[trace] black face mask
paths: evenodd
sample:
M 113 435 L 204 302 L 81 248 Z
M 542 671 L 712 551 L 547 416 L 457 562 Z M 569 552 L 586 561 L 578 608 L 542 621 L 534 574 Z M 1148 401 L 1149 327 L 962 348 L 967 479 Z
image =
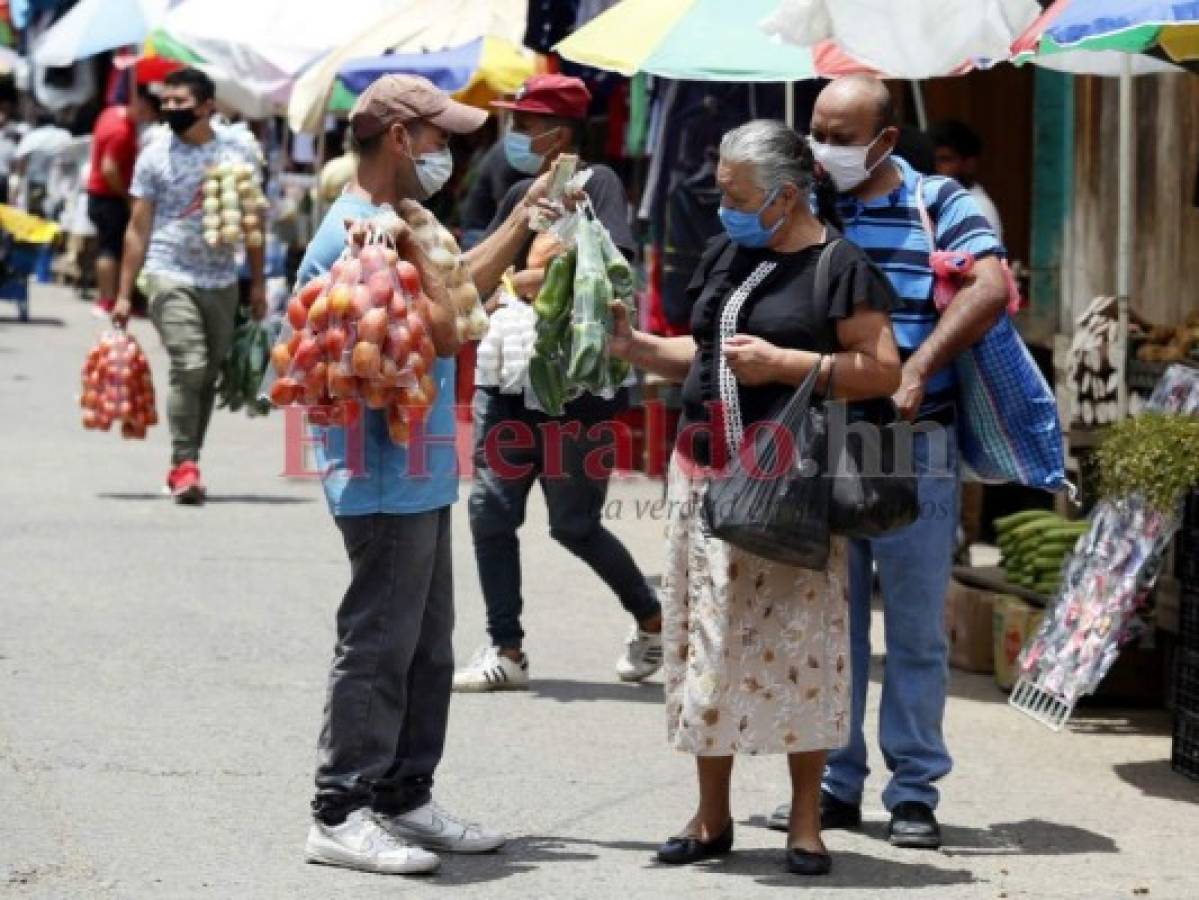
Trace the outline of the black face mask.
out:
M 163 118 L 174 133 L 181 136 L 189 130 L 199 119 L 194 107 L 163 110 Z

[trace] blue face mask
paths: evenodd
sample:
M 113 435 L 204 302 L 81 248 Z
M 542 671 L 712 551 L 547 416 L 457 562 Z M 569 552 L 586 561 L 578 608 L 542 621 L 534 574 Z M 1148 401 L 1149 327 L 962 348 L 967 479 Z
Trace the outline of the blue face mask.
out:
M 504 138 L 504 150 L 507 161 L 515 170 L 523 174 L 534 176 L 540 172 L 545 158 L 543 154 L 535 153 L 531 148 L 532 138 L 529 134 L 517 131 L 509 131 Z
M 762 248 L 768 243 L 782 225 L 784 218 L 780 218 L 772 227 L 767 228 L 762 225 L 760 215 L 778 197 L 778 189 L 768 196 L 763 205 L 755 212 L 747 212 L 722 206 L 719 209 L 719 216 L 726 233 L 735 243 L 748 248 Z

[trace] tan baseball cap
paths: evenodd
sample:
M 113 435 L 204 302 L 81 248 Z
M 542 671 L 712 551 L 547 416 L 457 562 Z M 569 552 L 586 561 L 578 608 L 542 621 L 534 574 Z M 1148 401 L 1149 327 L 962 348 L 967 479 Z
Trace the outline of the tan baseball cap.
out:
M 486 111 L 457 102 L 425 78 L 413 75 L 389 74 L 376 79 L 357 99 L 350 113 L 350 121 L 355 137 L 361 140 L 367 140 L 378 135 L 394 124 L 423 119 L 454 134 L 465 134 L 475 131 L 483 125 L 488 115 Z

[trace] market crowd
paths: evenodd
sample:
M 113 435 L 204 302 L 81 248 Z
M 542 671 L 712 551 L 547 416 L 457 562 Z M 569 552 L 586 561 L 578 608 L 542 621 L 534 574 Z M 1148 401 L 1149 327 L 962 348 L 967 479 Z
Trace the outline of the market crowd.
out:
M 870 604 L 877 572 L 887 634 L 879 744 L 891 776 L 884 793 L 893 845 L 938 848 L 937 783 L 953 766 L 942 732 L 948 674 L 942 610 L 955 547 L 959 490 L 953 360 L 990 329 L 1008 303 L 1003 246 L 974 194 L 949 176 L 923 175 L 894 151 L 901 136 L 887 89 L 874 78 L 848 76 L 819 94 L 808 135 L 775 121 L 753 120 L 726 133 L 718 145 L 719 230 L 689 275 L 690 329 L 674 337 L 638 330 L 623 303 L 614 302 L 606 347 L 613 358 L 682 385 L 681 435 L 668 471 L 669 518 L 662 586 L 655 591 L 601 515 L 609 473 L 585 465 L 597 444 L 595 428 L 629 406 L 628 387 L 576 396 L 556 415 L 481 379 L 473 394 L 474 464 L 467 507 L 487 616 L 487 641 L 466 667 L 453 671 L 453 593 L 449 517 L 457 496 L 452 389 L 458 342 L 449 336 L 437 345 L 439 396 L 427 418 L 429 465 L 413 478 L 409 453 L 368 417 L 362 430 L 368 472 L 348 478 L 346 431 L 334 428 L 321 441 L 318 465 L 352 573 L 337 615 L 338 640 L 330 674 L 306 856 L 310 861 L 386 873 L 428 873 L 439 865 L 438 853 L 494 852 L 506 836 L 441 807 L 432 796 L 452 692 L 520 691 L 530 684 L 530 657 L 524 649 L 519 532 L 534 483 L 545 493 L 552 536 L 596 571 L 633 621 L 614 668 L 622 681 L 641 681 L 663 670 L 668 741 L 696 759 L 696 806 L 656 854 L 662 865 L 688 864 L 730 853 L 735 843 L 729 788 L 737 754 L 779 754 L 787 758 L 793 792 L 770 819 L 786 833 L 785 868 L 798 875 L 822 875 L 833 866 L 821 832 L 859 826 L 869 755 L 863 729 L 870 656 Z M 931 513 L 867 539 L 832 534 L 817 562 L 795 565 L 715 535 L 703 499 L 756 425 L 773 423 L 799 390 L 814 403 L 841 400 L 863 410 L 888 406 L 913 427 L 914 502 Z M 622 179 L 597 162 L 582 187 L 559 203 L 550 195 L 556 159 L 579 152 L 589 92 L 579 79 L 546 74 L 529 79 L 514 100 L 497 103 L 510 125 L 475 177 L 478 193 L 490 192 L 495 209 L 461 258 L 495 319 L 538 299 L 566 248 L 530 226 L 535 217 L 565 215 L 585 199 L 621 254 L 634 255 Z M 353 168 L 300 265 L 300 284 L 331 270 L 352 235 L 346 228 L 410 201 L 428 203 L 452 176 L 451 140 L 482 128 L 486 117 L 413 76 L 383 76 L 360 97 L 348 121 Z M 936 250 L 970 254 L 974 265 L 948 312 L 935 308 L 930 254 Z M 437 273 L 406 224 L 395 223 L 390 237 L 417 265 L 434 310 L 453 315 Z M 942 162 L 966 179 L 978 148 L 951 127 Z M 533 439 L 499 445 L 487 437 L 514 424 Z M 496 184 L 497 161 L 511 173 Z
M 687 327 L 654 334 L 615 296 L 603 341 L 621 376 L 606 392 L 580 392 L 555 412 L 478 378 L 471 402 L 475 451 L 466 507 L 487 615 L 487 638 L 469 663 L 455 672 L 451 512 L 460 495 L 454 406 L 461 342 L 443 277 L 404 220 L 389 220 L 388 240 L 421 276 L 436 359 L 429 372 L 438 389 L 422 425 L 428 444 L 416 473 L 411 450 L 392 441 L 382 412 L 367 410 L 357 433 L 366 470 L 352 473 L 347 428 L 320 428 L 318 467 L 351 574 L 339 606 L 305 855 L 312 862 L 391 874 L 431 873 L 442 854 L 496 852 L 506 836 L 438 805 L 433 793 L 453 693 L 527 689 L 533 671 L 525 645 L 520 538 L 529 493 L 539 484 L 548 508 L 550 534 L 603 580 L 629 617 L 627 636 L 615 654 L 615 677 L 633 683 L 663 672 L 669 745 L 695 758 L 695 804 L 656 853 L 662 865 L 688 864 L 727 854 L 736 847 L 729 791 L 738 754 L 785 756 L 792 790 L 769 820 L 786 835 L 784 866 L 795 875 L 822 875 L 833 866 L 822 832 L 859 826 L 870 751 L 862 728 L 869 682 L 871 601 L 876 582 L 887 627 L 878 746 L 890 776 L 883 793 L 891 844 L 911 848 L 939 847 L 938 783 L 953 767 L 942 729 L 948 677 L 943 609 L 957 537 L 959 492 L 954 360 L 984 335 L 1008 305 L 1009 289 L 996 210 L 974 178 L 979 139 L 958 122 L 933 131 L 936 174 L 924 174 L 897 150 L 902 137 L 889 92 L 878 79 L 853 75 L 831 82 L 817 97 L 807 134 L 774 120 L 751 120 L 722 134 L 715 172 L 719 229 L 686 272 Z M 636 257 L 625 182 L 609 165 L 585 159 L 590 91 L 580 79 L 561 75 L 534 75 L 512 99 L 492 104 L 504 123 L 493 146 L 479 146 L 464 188 L 455 148 L 491 126 L 488 111 L 459 103 L 419 76 L 386 75 L 360 94 L 318 186 L 329 206 L 298 267 L 296 289 L 330 271 L 364 224 L 414 201 L 436 211 L 448 184 L 464 192 L 461 262 L 493 317 L 516 316 L 537 300 L 570 248 L 565 232 L 532 227 L 589 211 L 626 261 Z M 170 493 L 181 503 L 202 504 L 207 493 L 198 464 L 241 303 L 254 320 L 268 316 L 264 251 L 208 239 L 209 173 L 219 162 L 261 167 L 254 143 L 215 116 L 214 84 L 201 71 L 184 67 L 101 114 L 94 128 L 86 206 L 97 235 L 98 308 L 121 327 L 144 305 L 169 356 Z M 798 517 L 824 531 L 823 551 L 801 565 L 717 532 L 704 499 L 762 425 L 777 426 L 798 395 L 808 410 L 841 400 L 866 418 L 884 410 L 912 426 L 913 521 L 867 537 L 830 532 L 827 511 L 804 508 Z M 629 409 L 638 371 L 681 385 L 681 418 L 667 478 L 670 513 L 661 587 L 655 588 L 602 516 L 611 468 L 594 466 L 606 424 Z M 974 265 L 945 312 L 933 303 L 935 252 L 968 254 Z M 562 191 L 555 163 L 574 156 L 586 176 Z M 529 439 L 496 444 L 488 436 L 516 424 Z M 783 513 L 782 500 L 762 508 L 763 527 Z

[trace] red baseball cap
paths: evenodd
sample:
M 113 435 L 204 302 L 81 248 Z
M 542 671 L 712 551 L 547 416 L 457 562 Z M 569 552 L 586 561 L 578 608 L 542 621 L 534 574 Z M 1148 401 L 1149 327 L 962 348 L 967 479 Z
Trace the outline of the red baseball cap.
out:
M 522 112 L 572 119 L 585 119 L 590 105 L 591 95 L 583 81 L 579 78 L 553 74 L 534 75 L 526 80 L 511 101 L 493 101 L 490 106 Z

